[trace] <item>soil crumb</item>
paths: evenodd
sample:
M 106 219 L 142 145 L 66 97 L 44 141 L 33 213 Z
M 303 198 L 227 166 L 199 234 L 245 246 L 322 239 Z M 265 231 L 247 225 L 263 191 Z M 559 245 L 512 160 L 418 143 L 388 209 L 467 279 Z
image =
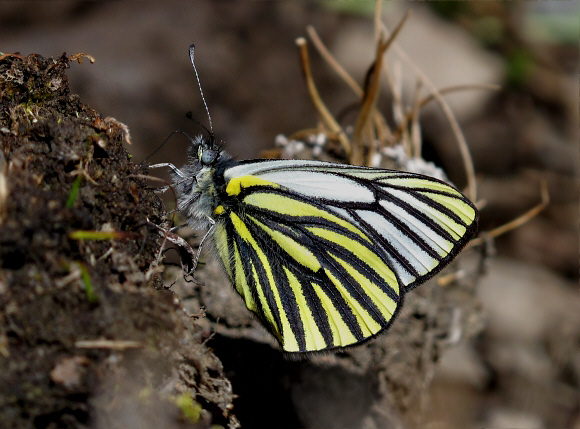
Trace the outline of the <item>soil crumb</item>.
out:
M 8 54 L 0 55 L 0 421 L 5 428 L 210 427 L 237 427 L 237 420 L 231 411 L 233 395 L 229 381 L 224 376 L 221 362 L 202 344 L 204 332 L 185 313 L 175 295 L 161 285 L 155 262 L 162 240 L 151 224 L 162 224 L 162 204 L 143 179 L 146 169 L 133 163 L 124 147 L 124 125 L 112 118 L 104 118 L 70 93 L 66 72 L 72 57 L 48 58 Z

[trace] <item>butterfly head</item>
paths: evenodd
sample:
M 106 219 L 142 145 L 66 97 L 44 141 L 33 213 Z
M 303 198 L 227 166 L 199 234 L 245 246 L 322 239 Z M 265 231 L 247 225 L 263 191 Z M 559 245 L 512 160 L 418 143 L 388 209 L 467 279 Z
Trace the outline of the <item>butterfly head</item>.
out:
M 212 136 L 207 141 L 203 141 L 198 147 L 197 151 L 197 155 L 198 159 L 202 166 L 210 166 L 214 164 L 220 155 L 220 150 L 216 147 Z
M 205 167 L 211 167 L 215 165 L 223 153 L 222 147 L 215 143 L 215 140 L 213 136 L 198 135 L 196 138 L 190 138 L 191 144 L 188 151 L 189 157 L 189 162 L 197 171 Z

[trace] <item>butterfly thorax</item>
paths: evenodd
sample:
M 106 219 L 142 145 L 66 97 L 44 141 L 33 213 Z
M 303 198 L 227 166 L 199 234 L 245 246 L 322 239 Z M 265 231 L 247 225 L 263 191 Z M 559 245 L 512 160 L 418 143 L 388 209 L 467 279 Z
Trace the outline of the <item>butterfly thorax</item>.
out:
M 210 224 L 210 218 L 215 217 L 215 210 L 222 199 L 225 187 L 223 172 L 228 166 L 235 165 L 237 162 L 224 152 L 215 144 L 213 137 L 207 138 L 198 135 L 192 142 L 189 152 L 189 162 L 181 168 L 182 177 L 175 175 L 173 179 L 178 199 L 178 209 L 186 218 L 190 226 L 195 229 L 207 229 Z

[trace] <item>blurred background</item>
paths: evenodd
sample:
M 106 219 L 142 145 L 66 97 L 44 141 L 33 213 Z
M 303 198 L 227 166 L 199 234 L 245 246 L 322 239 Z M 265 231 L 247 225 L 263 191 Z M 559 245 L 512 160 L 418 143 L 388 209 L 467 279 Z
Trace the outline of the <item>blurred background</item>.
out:
M 420 407 L 422 427 L 439 428 L 493 427 L 498 428 L 580 428 L 580 336 L 579 253 L 579 122 L 578 89 L 579 57 L 579 3 L 564 1 L 514 3 L 482 2 L 384 3 L 382 20 L 392 29 L 408 9 L 414 11 L 396 42 L 437 88 L 487 82 L 502 85 L 499 91 L 465 90 L 446 96 L 465 134 L 473 158 L 478 179 L 478 199 L 483 205 L 480 229 L 483 233 L 514 219 L 539 203 L 541 182 L 546 181 L 552 203 L 531 221 L 487 244 L 484 250 L 490 254 L 478 291 L 487 324 L 477 339 L 449 349 L 442 357 L 425 403 Z M 298 61 L 295 38 L 306 35 L 305 26 L 312 25 L 338 61 L 361 84 L 375 53 L 372 17 L 375 2 L 213 2 L 209 1 L 125 2 L 18 2 L 0 2 L 0 51 L 6 53 L 39 54 L 45 57 L 82 52 L 95 57 L 95 63 L 72 64 L 68 75 L 72 91 L 104 116 L 111 116 L 130 127 L 132 145 L 127 148 L 138 163 L 154 151 L 176 128 L 194 136 L 204 130 L 184 116 L 190 110 L 197 122 L 208 123 L 188 54 L 188 45 L 196 44 L 196 63 L 217 139 L 223 140 L 229 153 L 244 160 L 274 146 L 275 136 L 315 126 L 317 118 L 307 96 Z M 443 167 L 458 187 L 466 184 L 452 131 L 435 104 L 422 111 L 423 156 Z M 313 74 L 322 97 L 334 114 L 357 99 L 311 48 Z M 174 136 L 150 162 L 185 163 L 186 138 Z M 411 101 L 416 79 L 403 71 L 404 93 Z M 301 425 L 306 427 L 313 422 L 302 416 Z M 388 92 L 380 103 L 389 106 Z M 397 61 L 389 50 L 389 61 Z

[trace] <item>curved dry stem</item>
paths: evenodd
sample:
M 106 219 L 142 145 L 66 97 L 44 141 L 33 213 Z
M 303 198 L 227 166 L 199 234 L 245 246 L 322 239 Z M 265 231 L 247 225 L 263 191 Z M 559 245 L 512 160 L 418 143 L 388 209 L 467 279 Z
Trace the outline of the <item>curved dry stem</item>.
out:
M 456 85 L 439 89 L 438 88 L 438 93 L 442 95 L 445 94 L 457 91 L 474 89 L 472 90 L 484 90 L 482 89 L 497 91 L 501 89 L 501 86 L 493 84 L 463 84 L 459 85 Z M 429 94 L 428 96 L 421 100 L 420 107 L 423 107 L 431 101 L 435 99 L 435 97 L 433 94 Z
M 336 60 L 325 46 L 312 26 L 308 26 L 307 31 L 311 40 L 321 56 L 329 65 L 345 82 L 359 98 L 363 98 L 364 94 L 363 90 L 341 65 Z M 381 114 L 375 110 L 373 114 L 373 118 L 374 126 L 378 135 L 381 126 L 386 125 L 386 122 Z M 369 165 L 375 151 L 375 147 L 371 144 L 367 158 L 367 165 Z
M 362 88 L 357 83 L 339 63 L 332 55 L 323 43 L 313 26 L 309 25 L 307 28 L 307 32 L 315 48 L 321 56 L 329 65 L 345 82 L 353 91 L 358 97 L 362 98 L 364 94 Z
M 502 89 L 499 85 L 491 84 L 476 84 L 468 84 L 456 85 L 439 89 L 438 90 L 439 94 L 444 95 L 452 92 L 466 90 L 481 90 L 485 89 L 495 91 Z M 434 94 L 430 94 L 424 98 L 420 102 L 419 107 L 422 108 L 430 102 L 436 99 L 435 98 Z M 402 125 L 399 125 L 394 131 L 394 135 L 398 135 L 402 133 Z M 406 116 L 406 121 L 405 123 L 411 120 L 414 113 L 410 111 Z
M 385 45 L 385 51 L 392 44 L 399 33 L 402 29 L 405 23 L 411 15 L 411 10 L 407 10 L 404 16 L 399 22 L 393 31 L 389 33 L 384 25 L 380 19 L 380 16 L 375 16 L 375 21 L 377 36 L 377 40 L 381 39 L 382 35 L 388 35 Z
M 320 97 L 316 87 L 311 73 L 306 42 L 307 41 L 303 38 L 296 39 L 296 43 L 299 49 L 300 61 L 303 74 L 312 103 L 319 114 L 323 122 L 330 130 L 336 134 L 345 152 L 347 159 L 350 158 L 351 152 L 351 145 L 345 133 L 329 111 Z
M 359 113 L 355 122 L 352 140 L 352 149 L 350 163 L 354 165 L 363 165 L 363 153 L 365 138 L 369 131 L 368 128 L 373 111 L 374 112 L 380 88 L 379 83 L 383 56 L 390 43 L 388 41 L 378 40 L 376 51 L 376 58 L 370 71 L 364 93 L 365 93 Z
M 422 86 L 421 80 L 418 80 L 416 85 L 415 92 L 412 109 L 410 113 L 411 115 L 411 150 L 412 148 L 411 156 L 419 158 L 421 157 L 421 139 L 419 119 L 420 101 L 420 94 Z
M 395 120 L 398 125 L 397 129 L 393 133 L 394 141 L 400 141 L 405 150 L 405 153 L 410 157 L 412 151 L 410 145 L 410 139 L 408 127 L 408 123 L 411 119 L 411 114 L 405 115 L 404 112 L 404 106 L 402 100 L 402 71 L 400 62 L 395 62 L 393 66 L 394 68 L 392 75 L 387 66 L 385 68 L 385 74 L 389 88 L 393 98 L 393 115 Z
M 381 18 L 382 14 L 382 1 L 380 0 L 376 0 L 375 3 L 375 7 L 373 15 L 373 19 L 374 25 L 373 24 L 375 41 L 377 41 L 380 39 L 382 32 Z
M 495 238 L 521 226 L 529 221 L 540 213 L 545 208 L 546 208 L 550 201 L 546 180 L 544 178 L 541 182 L 541 197 L 542 201 L 537 205 L 525 213 L 509 222 L 483 234 L 483 235 L 472 240 L 467 244 L 466 249 L 481 244 L 486 240 L 490 238 Z

